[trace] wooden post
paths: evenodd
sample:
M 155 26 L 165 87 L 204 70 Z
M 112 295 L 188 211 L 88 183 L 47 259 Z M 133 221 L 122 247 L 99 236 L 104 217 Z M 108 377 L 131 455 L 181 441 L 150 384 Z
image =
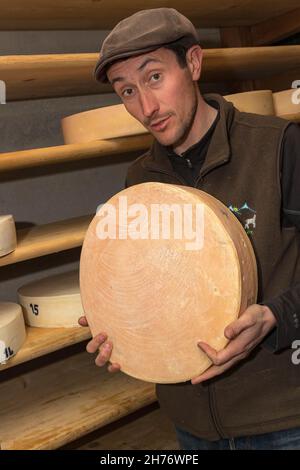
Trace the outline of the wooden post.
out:
M 224 47 L 247 47 L 252 46 L 252 38 L 251 31 L 250 27 L 243 27 L 239 26 L 237 27 L 228 27 L 220 28 L 221 46 Z M 244 81 L 232 82 L 230 87 L 231 89 L 231 93 L 235 93 L 253 90 L 255 90 L 255 80 L 246 80 Z

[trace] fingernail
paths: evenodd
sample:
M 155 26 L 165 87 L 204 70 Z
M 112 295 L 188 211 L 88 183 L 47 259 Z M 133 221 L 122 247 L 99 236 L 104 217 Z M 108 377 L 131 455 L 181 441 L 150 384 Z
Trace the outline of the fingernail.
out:
M 100 341 L 105 341 L 106 337 L 104 334 L 100 334 L 99 333 L 98 338 Z

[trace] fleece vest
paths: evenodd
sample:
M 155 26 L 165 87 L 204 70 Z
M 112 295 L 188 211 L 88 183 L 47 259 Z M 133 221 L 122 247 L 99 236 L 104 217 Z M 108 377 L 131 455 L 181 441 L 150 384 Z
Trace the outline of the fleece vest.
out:
M 300 279 L 299 233 L 294 227 L 284 228 L 281 222 L 281 209 L 280 158 L 283 135 L 289 122 L 273 116 L 265 116 L 241 112 L 219 95 L 210 93 L 203 98 L 208 102 L 216 102 L 220 110 L 220 118 L 212 136 L 204 163 L 194 186 L 216 197 L 234 213 L 246 230 L 255 252 L 258 269 L 259 287 L 257 303 L 265 301 L 280 294 Z M 157 395 L 161 406 L 176 425 L 201 438 L 212 440 L 265 433 L 300 426 L 300 366 L 292 363 L 293 348 L 288 348 L 275 354 L 260 345 L 244 360 L 223 374 L 204 383 L 193 386 L 190 382 L 177 384 L 157 385 Z M 151 149 L 136 160 L 129 168 L 126 181 L 127 186 L 150 181 L 186 185 L 185 181 L 174 172 L 165 148 L 155 140 Z

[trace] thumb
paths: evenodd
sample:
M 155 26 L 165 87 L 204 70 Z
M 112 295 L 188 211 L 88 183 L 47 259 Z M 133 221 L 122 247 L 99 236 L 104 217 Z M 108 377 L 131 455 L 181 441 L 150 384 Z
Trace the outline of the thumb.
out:
M 238 319 L 234 321 L 225 328 L 224 333 L 227 339 L 232 340 L 238 336 L 241 333 L 248 328 L 249 328 L 255 324 L 255 319 L 253 315 L 255 308 L 254 304 L 253 306 L 248 307 L 245 311 Z
M 239 330 L 238 326 L 236 326 L 235 322 L 233 322 L 225 328 L 224 333 L 225 337 L 230 340 L 232 340 L 239 334 Z

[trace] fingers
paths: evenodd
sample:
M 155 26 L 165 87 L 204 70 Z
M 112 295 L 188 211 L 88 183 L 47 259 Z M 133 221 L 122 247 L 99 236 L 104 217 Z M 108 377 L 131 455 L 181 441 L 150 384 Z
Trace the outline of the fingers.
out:
M 247 357 L 252 349 L 257 345 L 257 336 L 256 332 L 245 328 L 236 339 L 232 340 L 225 348 L 220 351 L 217 351 L 207 344 L 203 342 L 199 342 L 198 345 L 209 358 L 213 364 L 204 374 L 192 380 L 192 384 L 196 384 L 209 379 L 224 372 L 237 362 Z
M 247 308 L 240 318 L 236 320 L 226 327 L 224 334 L 230 341 L 224 349 L 217 351 L 206 343 L 199 341 L 198 345 L 209 358 L 213 364 L 207 371 L 192 380 L 192 384 L 196 384 L 209 379 L 224 372 L 237 362 L 246 358 L 249 354 L 260 342 L 265 335 L 274 325 L 274 321 L 272 311 L 270 316 L 271 320 L 265 321 L 266 314 L 263 306 L 254 304 Z M 268 324 L 264 328 L 264 322 Z
M 101 348 L 99 353 L 96 358 L 95 363 L 96 365 L 100 367 L 104 366 L 107 362 L 109 362 L 112 351 L 112 343 L 109 341 L 107 341 Z
M 121 368 L 119 364 L 115 363 L 112 364 L 111 363 L 108 367 L 108 371 L 111 373 L 114 373 L 120 371 Z
M 220 366 L 226 363 L 238 355 L 242 352 L 239 347 L 236 351 L 236 347 L 230 343 L 226 348 L 220 351 L 217 351 L 211 347 L 207 344 L 199 341 L 198 345 L 201 350 L 207 355 L 214 365 Z
M 85 316 L 83 316 L 79 318 L 78 321 L 79 325 L 84 327 L 88 326 L 88 324 L 87 320 Z
M 229 342 L 227 346 L 223 350 L 217 351 L 207 344 L 203 342 L 199 342 L 198 345 L 207 355 L 215 365 L 221 366 L 234 358 L 244 353 L 247 355 L 253 348 L 257 344 L 258 340 L 256 331 L 249 332 L 246 328 L 240 335 L 233 340 Z
M 107 341 L 107 333 L 101 333 L 96 336 L 87 344 L 86 348 L 87 352 L 92 353 L 99 352 L 95 360 L 95 364 L 100 367 L 101 367 L 108 363 L 110 359 L 113 347 L 112 341 Z M 116 363 L 108 364 L 108 372 L 115 373 L 121 369 L 120 365 Z
M 87 352 L 92 353 L 93 353 L 97 352 L 102 344 L 106 341 L 107 337 L 106 333 L 101 333 L 97 335 L 90 341 L 89 342 L 86 347 Z
M 194 385 L 198 384 L 205 381 L 222 374 L 223 373 L 241 360 L 245 358 L 248 354 L 243 353 L 231 360 L 221 366 L 213 365 L 206 371 L 202 374 L 199 376 L 192 379 L 191 382 Z
M 249 307 L 244 313 L 241 317 L 236 320 L 226 327 L 224 331 L 224 336 L 225 334 L 226 338 L 231 340 L 235 338 L 240 334 L 246 329 L 249 328 L 254 325 L 257 321 L 257 320 L 252 314 L 249 310 L 251 309 Z

